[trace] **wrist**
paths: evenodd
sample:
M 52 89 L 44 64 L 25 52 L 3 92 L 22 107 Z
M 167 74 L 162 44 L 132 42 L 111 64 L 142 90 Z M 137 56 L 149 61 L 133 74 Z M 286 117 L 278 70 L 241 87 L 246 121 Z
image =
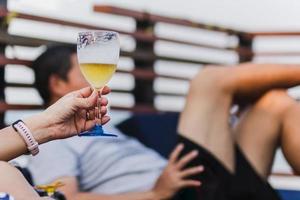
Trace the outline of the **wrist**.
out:
M 171 199 L 171 196 L 173 196 L 167 193 L 163 192 L 162 192 L 156 189 L 154 189 L 151 191 L 153 199 L 156 200 L 167 200 Z
M 48 121 L 46 117 L 43 113 L 39 113 L 23 120 L 26 125 L 30 130 L 34 138 L 37 142 L 38 144 L 42 144 L 52 140 L 52 133 L 51 133 L 49 124 L 47 123 Z
M 145 193 L 147 194 L 145 196 L 148 198 L 146 199 L 153 200 L 161 200 L 161 199 L 158 193 L 154 190 L 151 190 Z

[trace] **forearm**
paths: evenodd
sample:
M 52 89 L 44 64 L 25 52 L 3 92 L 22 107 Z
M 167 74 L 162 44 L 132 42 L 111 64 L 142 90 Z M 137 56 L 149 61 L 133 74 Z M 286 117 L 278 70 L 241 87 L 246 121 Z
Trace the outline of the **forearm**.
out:
M 0 130 L 0 160 L 7 161 L 8 161 L 28 152 L 26 144 L 21 136 L 10 126 Z M 41 144 L 50 140 L 50 136 L 47 132 L 47 127 L 43 125 L 42 120 L 43 120 L 40 115 L 35 115 L 35 116 L 25 119 L 24 121 L 33 134 L 33 136 L 39 144 Z
M 228 77 L 229 84 L 236 93 L 246 94 L 254 92 L 261 93 L 274 88 L 287 88 L 295 86 L 300 84 L 300 65 L 282 64 L 258 64 L 246 63 L 232 69 L 232 73 Z
M 8 161 L 14 158 L 27 152 L 26 144 L 25 143 L 22 139 L 12 128 L 13 127 L 9 127 L 2 129 L 0 132 L 0 148 L 1 146 L 0 155 L 0 160 L 7 161 Z
M 226 74 L 221 76 L 222 85 L 223 89 L 231 94 L 234 98 L 235 102 L 242 105 L 250 103 L 258 98 L 266 92 L 272 89 L 289 88 L 300 84 L 300 65 L 282 64 L 258 64 L 246 63 L 235 67 L 225 69 L 226 71 L 219 73 Z

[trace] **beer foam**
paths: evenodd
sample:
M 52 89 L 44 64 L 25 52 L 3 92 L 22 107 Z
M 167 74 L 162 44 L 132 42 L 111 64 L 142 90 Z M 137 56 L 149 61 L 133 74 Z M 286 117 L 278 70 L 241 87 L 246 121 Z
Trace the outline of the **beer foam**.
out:
M 102 42 L 98 42 L 88 45 L 83 48 L 80 48 L 77 53 L 78 57 L 79 63 L 91 63 L 112 64 L 117 64 L 119 59 L 120 48 L 119 44 L 117 40 L 116 40 L 109 43 Z

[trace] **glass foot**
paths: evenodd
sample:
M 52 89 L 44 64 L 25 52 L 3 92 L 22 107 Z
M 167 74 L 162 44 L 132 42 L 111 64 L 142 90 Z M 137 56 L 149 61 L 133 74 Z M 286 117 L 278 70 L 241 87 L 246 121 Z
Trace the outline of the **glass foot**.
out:
M 95 125 L 91 130 L 83 132 L 79 134 L 80 138 L 82 136 L 96 136 L 111 137 L 118 137 L 117 135 L 113 134 L 109 134 L 104 132 L 102 125 Z

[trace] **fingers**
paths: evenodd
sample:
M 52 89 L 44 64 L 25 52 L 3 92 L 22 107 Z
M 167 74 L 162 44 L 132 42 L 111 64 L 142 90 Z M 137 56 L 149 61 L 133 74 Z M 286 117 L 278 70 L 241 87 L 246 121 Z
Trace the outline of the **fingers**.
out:
M 98 96 L 96 91 L 93 91 L 93 92 L 89 97 L 85 98 L 79 97 L 75 98 L 75 101 L 73 102 L 75 105 L 75 107 L 82 109 L 89 109 L 94 107 L 97 101 Z
M 88 97 L 93 93 L 94 89 L 90 87 L 87 87 L 83 88 L 79 90 L 74 92 L 76 96 L 76 97 L 80 97 L 87 98 Z M 100 91 L 102 91 L 101 95 L 105 95 L 110 93 L 111 91 L 111 90 L 108 86 L 104 86 L 102 90 Z
M 86 87 L 81 89 L 77 91 L 74 92 L 78 95 L 75 96 L 80 97 L 87 98 L 88 97 L 93 93 L 93 89 L 90 87 Z
M 96 124 L 97 123 L 96 120 L 87 120 L 85 123 L 85 130 L 83 131 L 86 131 L 92 129 Z
M 177 165 L 176 163 L 178 169 L 182 169 L 183 168 L 192 160 L 198 156 L 198 151 L 196 150 L 194 150 L 192 151 L 180 159 L 177 163 Z
M 108 105 L 108 101 L 106 97 L 101 97 L 101 106 L 107 106 Z
M 204 171 L 204 166 L 200 165 L 201 166 L 192 167 L 185 170 L 180 173 L 180 177 L 184 178 L 194 175 L 198 174 Z
M 93 110 L 89 110 L 87 113 L 87 115 L 86 119 L 89 120 L 94 120 L 95 118 L 95 109 L 91 109 Z
M 100 110 L 101 116 L 103 116 L 107 114 L 107 107 L 103 106 L 102 106 Z
M 110 121 L 110 117 L 108 116 L 103 116 L 101 119 L 101 124 L 103 125 L 109 122 Z
M 201 182 L 200 181 L 192 180 L 184 180 L 186 181 L 182 181 L 180 185 L 181 185 L 181 188 L 193 187 L 197 187 L 201 186 Z
M 87 120 L 85 126 L 85 131 L 88 130 L 92 129 L 96 124 L 99 124 L 99 120 L 97 119 L 93 120 Z M 106 116 L 101 119 L 101 124 L 103 125 L 109 122 L 110 121 L 110 117 L 108 116 Z
M 102 91 L 101 95 L 105 95 L 110 93 L 111 91 L 111 90 L 108 86 L 104 86 L 102 89 Z
M 184 145 L 182 144 L 177 145 L 176 147 L 172 152 L 169 159 L 169 163 L 171 163 L 171 164 L 176 162 L 178 159 L 178 158 L 184 147 Z

